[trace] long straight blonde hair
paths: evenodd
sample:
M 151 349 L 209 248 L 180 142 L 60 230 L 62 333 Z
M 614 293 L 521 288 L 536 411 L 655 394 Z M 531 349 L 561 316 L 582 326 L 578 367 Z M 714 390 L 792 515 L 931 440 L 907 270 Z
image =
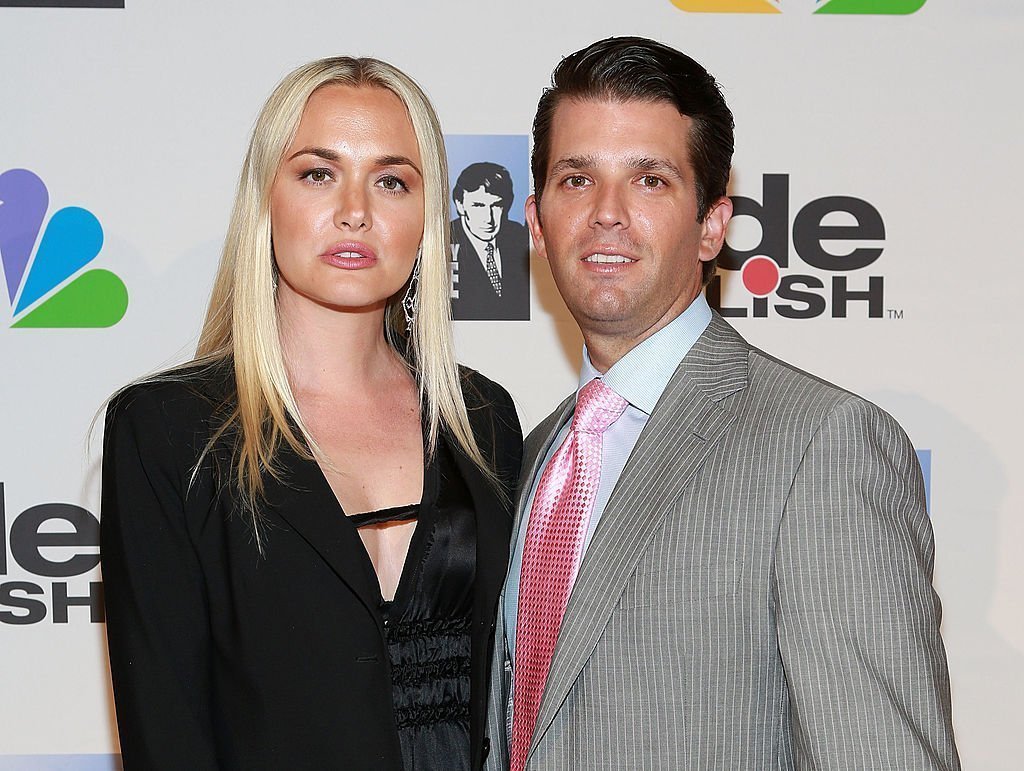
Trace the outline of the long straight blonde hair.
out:
M 231 476 L 252 519 L 256 540 L 261 544 L 259 504 L 264 492 L 263 473 L 280 474 L 277 456 L 284 441 L 302 456 L 328 462 L 307 430 L 288 379 L 279 333 L 275 291 L 277 275 L 271 248 L 270 190 L 285 152 L 292 141 L 308 99 L 317 89 L 333 84 L 387 89 L 403 102 L 411 120 L 423 164 L 424 215 L 417 311 L 407 339 L 400 293 L 388 301 L 382 333 L 404 360 L 417 380 L 427 431 L 427 453 L 433 453 L 442 426 L 448 430 L 463 452 L 493 481 L 494 474 L 474 441 L 461 388 L 451 328 L 449 256 L 450 250 L 447 161 L 440 126 L 429 100 L 415 82 L 393 66 L 372 58 L 331 57 L 311 62 L 288 74 L 273 91 L 258 116 L 242 169 L 233 210 L 203 329 L 193 364 L 233 363 L 236 401 L 208 444 L 207 451 L 226 433 L 235 437 Z M 292 420 L 303 436 L 297 436 L 288 419 Z

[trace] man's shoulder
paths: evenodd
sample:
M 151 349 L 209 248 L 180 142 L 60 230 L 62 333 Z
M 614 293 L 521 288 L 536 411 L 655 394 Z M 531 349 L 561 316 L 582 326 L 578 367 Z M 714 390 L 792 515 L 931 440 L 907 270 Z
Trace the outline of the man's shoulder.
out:
M 741 420 L 757 422 L 781 431 L 812 432 L 837 411 L 862 414 L 867 420 L 889 419 L 882 410 L 866 399 L 837 384 L 750 344 L 719 315 L 715 314 L 688 358 L 687 373 L 712 400 L 720 403 L 728 410 L 737 412 Z
M 747 414 L 761 414 L 777 424 L 789 425 L 813 432 L 829 421 L 850 421 L 866 425 L 884 424 L 896 431 L 902 431 L 894 418 L 868 399 L 850 390 L 751 345 L 748 350 L 748 382 L 744 397 Z
M 751 346 L 748 357 L 750 378 L 751 383 L 756 386 L 772 388 L 780 398 L 800 399 L 819 398 L 834 399 L 861 398 L 850 391 L 814 373 L 756 347 Z
M 699 347 L 705 352 L 699 356 L 706 371 L 716 369 L 719 364 L 724 367 L 735 365 L 738 358 L 743 360 L 748 390 L 759 394 L 763 398 L 769 397 L 794 400 L 809 399 L 860 398 L 849 391 L 815 374 L 749 343 L 736 329 L 716 313 L 695 348 Z

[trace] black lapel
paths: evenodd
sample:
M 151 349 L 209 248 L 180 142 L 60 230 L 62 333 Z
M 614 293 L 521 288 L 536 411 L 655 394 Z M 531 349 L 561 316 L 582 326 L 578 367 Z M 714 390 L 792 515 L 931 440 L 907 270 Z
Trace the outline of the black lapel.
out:
M 473 501 L 477 531 L 477 564 L 474 603 L 474 617 L 479 621 L 486 621 L 489 626 L 497 597 L 504 579 L 504 568 L 508 549 L 511 524 L 507 505 L 502 503 L 495 490 L 472 461 L 451 441 L 450 445 L 459 471 L 469 490 Z
M 455 440 L 446 434 L 442 440 L 447 442 L 472 499 L 476 526 L 476 564 L 471 633 L 471 748 L 474 764 L 479 762 L 484 730 L 488 678 L 487 674 L 491 659 L 488 647 L 491 640 L 491 631 L 497 615 L 497 601 L 504 582 L 511 526 L 511 518 L 507 504 L 501 501 L 496 491 L 473 462 L 462 451 Z M 481 431 L 474 431 L 477 438 L 481 436 Z M 499 452 L 505 448 L 495 448 Z
M 268 510 L 278 516 L 294 529 L 366 606 L 376 620 L 383 636 L 379 610 L 380 590 L 375 578 L 369 571 L 365 551 L 355 528 L 345 515 L 326 479 L 315 461 L 302 458 L 288 445 L 284 444 L 278 457 L 281 468 L 280 480 L 268 476 L 266 483 L 266 498 Z

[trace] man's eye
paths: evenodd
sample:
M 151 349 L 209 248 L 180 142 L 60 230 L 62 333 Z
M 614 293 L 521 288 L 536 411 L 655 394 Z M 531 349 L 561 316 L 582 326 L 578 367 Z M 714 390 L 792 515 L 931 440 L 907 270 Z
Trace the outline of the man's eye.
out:
M 642 186 L 653 188 L 661 186 L 664 184 L 663 180 L 659 177 L 652 175 L 644 175 L 641 179 Z
M 580 175 L 574 175 L 567 178 L 566 183 L 571 187 L 581 187 L 587 185 L 587 180 L 584 176 Z

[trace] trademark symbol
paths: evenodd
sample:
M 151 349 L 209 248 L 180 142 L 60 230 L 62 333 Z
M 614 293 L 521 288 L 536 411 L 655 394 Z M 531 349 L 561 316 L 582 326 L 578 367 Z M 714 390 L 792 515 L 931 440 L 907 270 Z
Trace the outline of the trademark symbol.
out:
M 887 318 L 895 320 L 902 320 L 904 316 L 904 312 L 903 309 L 886 309 Z

